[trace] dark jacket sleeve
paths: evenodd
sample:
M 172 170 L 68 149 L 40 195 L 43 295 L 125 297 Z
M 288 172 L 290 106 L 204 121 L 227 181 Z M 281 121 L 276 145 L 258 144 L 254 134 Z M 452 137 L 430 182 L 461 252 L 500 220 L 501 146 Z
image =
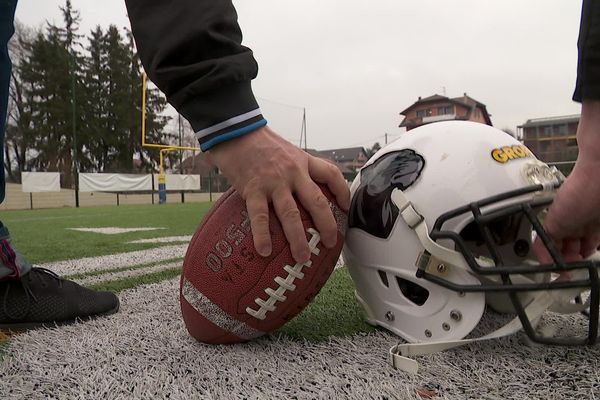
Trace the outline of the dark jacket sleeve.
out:
M 266 124 L 251 89 L 251 80 L 257 76 L 258 67 L 251 50 L 241 45 L 242 35 L 237 19 L 237 14 L 230 0 L 126 0 L 127 9 L 139 55 L 148 76 L 166 96 L 168 100 L 191 124 L 204 151 L 221 142 L 231 139 L 252 131 Z
M 575 90 L 573 96 L 573 100 L 580 102 L 586 99 L 600 99 L 600 0 L 583 0 L 582 12 L 578 44 L 578 54 L 577 77 Z

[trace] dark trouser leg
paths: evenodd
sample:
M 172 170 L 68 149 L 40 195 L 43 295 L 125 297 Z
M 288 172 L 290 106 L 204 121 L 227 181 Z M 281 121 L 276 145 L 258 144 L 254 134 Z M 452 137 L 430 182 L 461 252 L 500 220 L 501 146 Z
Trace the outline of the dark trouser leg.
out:
M 0 221 L 0 331 L 29 329 L 45 325 L 52 326 L 56 323 L 60 324 L 73 322 L 85 318 L 111 314 L 119 310 L 119 301 L 115 294 L 108 292 L 99 292 L 82 287 L 71 281 L 61 279 L 53 273 L 45 269 L 32 267 L 10 244 L 10 237 L 7 230 Z M 5 181 L 3 163 L 3 156 L 11 65 L 7 45 L 14 31 L 13 23 L 17 0 L 0 0 L 0 203 L 5 199 Z
M 5 134 L 7 115 L 7 110 L 9 95 L 9 86 L 11 71 L 11 63 L 8 51 L 8 43 L 14 32 L 13 20 L 17 2 L 16 0 L 0 0 L 0 147 L 0 203 L 4 200 L 5 194 L 5 178 L 3 164 Z M 13 278 L 17 278 L 27 273 L 31 269 L 31 265 L 17 252 L 10 245 L 10 239 L 8 231 L 0 221 L 0 279 L 7 277 Z
M 14 32 L 14 16 L 17 0 L 0 0 L 0 142 L 1 146 L 0 151 L 0 202 L 4 201 L 5 193 L 5 175 L 3 166 L 4 158 L 4 147 L 8 100 L 9 96 L 9 86 L 11 70 L 11 63 L 8 51 L 8 43 Z

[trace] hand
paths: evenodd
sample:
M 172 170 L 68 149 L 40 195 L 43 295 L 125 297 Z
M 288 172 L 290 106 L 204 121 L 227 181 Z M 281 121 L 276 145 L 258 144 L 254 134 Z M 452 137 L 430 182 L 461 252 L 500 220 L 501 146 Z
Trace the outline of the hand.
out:
M 582 113 L 578 128 L 577 136 L 579 147 L 579 156 L 574 168 L 568 178 L 558 191 L 555 199 L 549 210 L 544 222 L 544 227 L 567 262 L 578 261 L 588 257 L 595 252 L 600 244 L 600 101 L 586 101 L 582 104 Z M 552 259 L 538 237 L 534 245 L 534 250 L 541 263 L 551 263 Z
M 545 229 L 567 262 L 578 261 L 586 258 L 595 252 L 600 243 L 600 162 L 594 163 L 583 163 L 578 161 L 571 174 L 559 190 L 553 203 L 544 221 Z M 541 263 L 552 263 L 552 259 L 538 238 L 534 244 L 534 249 Z
M 310 155 L 282 138 L 268 127 L 264 127 L 244 136 L 220 144 L 208 151 L 208 160 L 219 168 L 245 200 L 250 218 L 255 248 L 260 255 L 267 256 L 271 254 L 272 248 L 269 226 L 269 202 L 272 202 L 276 215 L 280 221 L 296 262 L 307 262 L 311 256 L 298 208 L 293 196 L 294 193 L 302 205 L 310 214 L 325 246 L 330 248 L 335 246 L 337 239 L 337 225 L 327 199 L 316 183 L 326 184 L 334 195 L 340 208 L 347 212 L 350 202 L 350 195 L 348 187 L 339 169 L 333 164 Z

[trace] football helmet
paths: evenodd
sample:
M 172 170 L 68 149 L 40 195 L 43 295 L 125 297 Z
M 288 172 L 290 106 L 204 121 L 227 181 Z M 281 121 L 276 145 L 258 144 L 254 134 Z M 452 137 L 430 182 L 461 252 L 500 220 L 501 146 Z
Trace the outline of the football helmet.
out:
M 598 261 L 565 262 L 542 226 L 541 220 L 564 177 L 557 169 L 539 161 L 530 150 L 509 134 L 484 124 L 460 121 L 449 121 L 425 125 L 403 134 L 397 140 L 378 151 L 360 171 L 351 186 L 352 199 L 343 256 L 355 285 L 355 293 L 370 323 L 384 327 L 412 343 L 435 343 L 431 346 L 398 345 L 394 352 L 404 355 L 416 355 L 445 349 L 469 342 L 463 339 L 478 325 L 487 304 L 497 311 L 518 315 L 512 322 L 484 338 L 504 336 L 522 328 L 533 341 L 551 344 L 593 344 L 597 338 L 599 297 Z M 569 313 L 582 311 L 591 308 L 587 335 L 583 337 L 546 337 L 535 331 L 536 323 L 546 310 Z M 531 249 L 537 236 L 555 262 L 540 266 Z M 580 299 L 583 291 L 586 302 Z

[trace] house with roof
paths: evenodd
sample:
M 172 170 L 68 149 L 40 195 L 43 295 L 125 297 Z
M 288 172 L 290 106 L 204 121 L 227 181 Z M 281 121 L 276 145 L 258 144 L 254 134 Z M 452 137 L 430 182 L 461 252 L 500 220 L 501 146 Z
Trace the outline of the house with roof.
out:
M 176 172 L 180 173 L 200 176 L 201 186 L 201 191 L 212 191 L 221 192 L 226 190 L 231 186 L 224 176 L 220 174 L 218 168 L 210 164 L 206 158 L 206 154 L 202 152 L 195 152 L 192 156 L 185 158 Z
M 472 98 L 465 93 L 460 97 L 450 98 L 436 94 L 425 98 L 419 97 L 417 101 L 400 113 L 404 118 L 399 126 L 404 127 L 408 131 L 419 126 L 434 122 L 453 120 L 474 121 L 492 126 L 491 117 L 484 104 Z
M 199 152 L 191 156 L 184 159 L 177 171 L 186 174 L 199 175 L 201 182 L 201 191 L 208 191 L 211 186 L 213 191 L 223 191 L 230 187 L 228 180 L 220 173 L 219 169 L 210 164 L 206 158 L 206 153 Z M 356 170 L 340 163 L 330 158 L 326 153 L 313 149 L 304 150 L 311 155 L 322 159 L 336 165 L 345 178 L 350 181 L 356 176 Z M 338 155 L 345 155 L 344 149 L 334 150 Z M 362 156 L 358 157 L 362 160 Z M 343 156 L 341 159 L 345 159 Z
M 324 152 L 313 149 L 306 149 L 305 151 L 311 155 L 319 158 L 336 165 L 346 180 L 351 181 L 356 176 L 356 170 L 352 169 L 347 166 L 335 161 L 327 156 Z
M 326 158 L 330 159 L 342 167 L 345 167 L 352 171 L 356 171 L 362 167 L 368 160 L 368 156 L 364 147 L 352 147 L 350 148 L 345 148 L 325 150 L 320 150 L 319 153 Z

